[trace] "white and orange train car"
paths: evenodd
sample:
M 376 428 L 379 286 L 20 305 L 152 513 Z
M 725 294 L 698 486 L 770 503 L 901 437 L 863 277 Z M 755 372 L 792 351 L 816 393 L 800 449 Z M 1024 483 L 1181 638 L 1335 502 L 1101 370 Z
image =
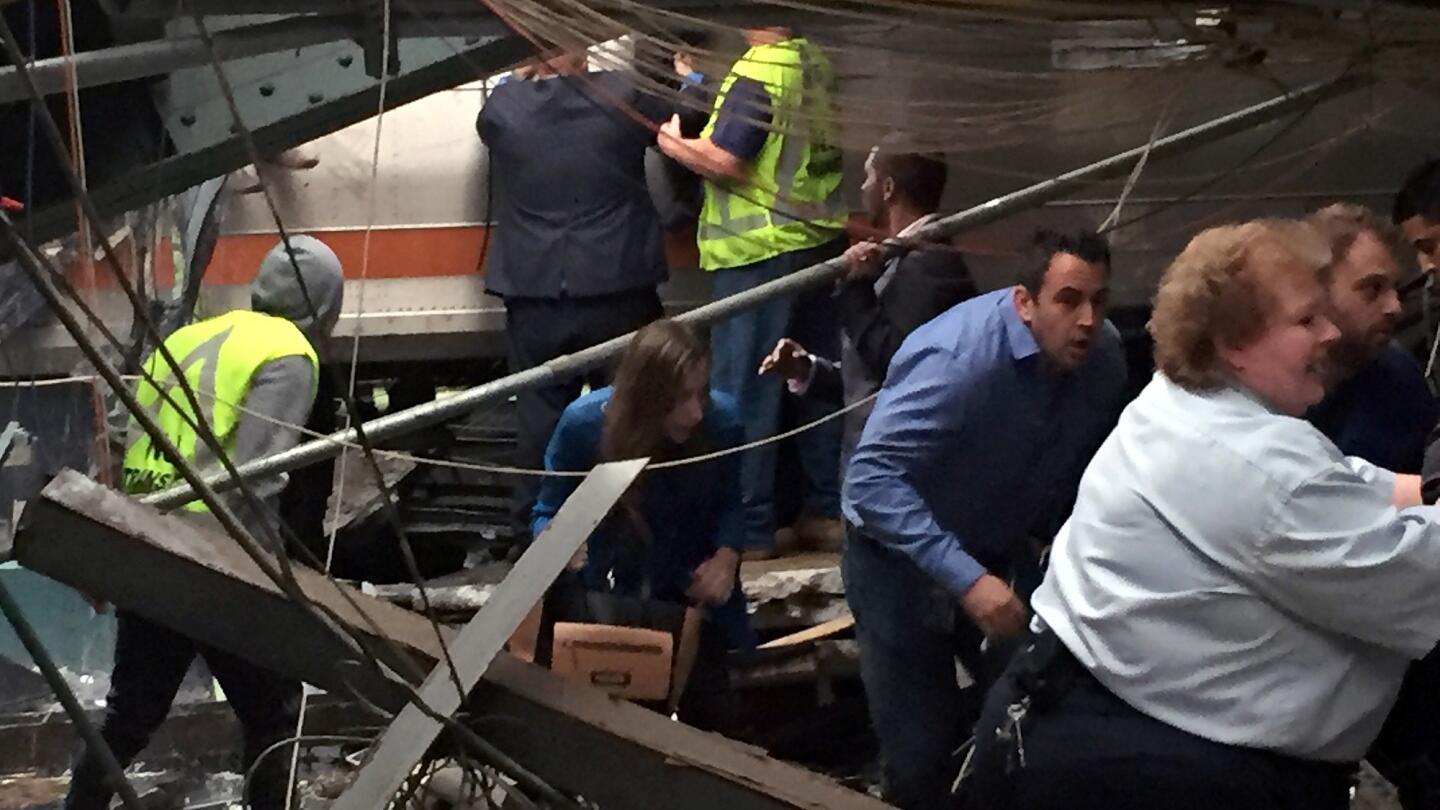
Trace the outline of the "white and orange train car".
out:
M 444 364 L 464 378 L 465 361 L 503 357 L 503 302 L 485 292 L 483 253 L 492 234 L 487 208 L 487 155 L 474 127 L 484 93 L 478 83 L 431 95 L 383 115 L 377 162 L 375 147 L 376 118 L 351 126 L 306 144 L 298 153 L 319 163 L 305 170 L 265 164 L 258 171 L 287 233 L 314 235 L 339 255 L 347 279 L 342 317 L 322 356 L 348 362 L 358 336 L 360 362 L 395 369 L 412 363 Z M 231 175 L 218 201 L 219 238 L 204 274 L 195 315 L 201 317 L 248 305 L 248 287 L 263 256 L 280 238 L 266 194 L 253 191 L 258 179 L 253 167 Z M 0 364 L 0 376 L 13 378 L 71 373 L 81 361 L 73 343 L 54 320 L 41 313 L 30 326 L 11 336 Z M 708 300 L 708 282 L 697 269 L 693 231 L 665 236 L 672 280 L 661 290 L 669 308 L 684 309 Z M 123 227 L 117 247 L 123 265 L 151 296 L 164 300 L 180 294 L 171 239 L 159 238 L 149 260 L 135 250 Z M 129 334 L 130 307 L 106 267 L 83 268 L 68 260 L 70 278 L 118 336 Z

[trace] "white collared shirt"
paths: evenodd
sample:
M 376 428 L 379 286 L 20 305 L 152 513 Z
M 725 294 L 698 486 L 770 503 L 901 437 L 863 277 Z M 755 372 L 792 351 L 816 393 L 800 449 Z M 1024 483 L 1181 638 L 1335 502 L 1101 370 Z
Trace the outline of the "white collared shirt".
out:
M 893 254 L 887 259 L 885 268 L 874 284 L 875 295 L 880 295 L 889 284 L 900 263 L 901 251 Z M 929 225 L 938 219 L 938 215 L 932 212 L 919 217 L 896 234 L 895 239 L 904 239 L 912 236 L 923 228 Z
M 1197 395 L 1158 374 L 1124 414 L 1084 473 L 1073 515 L 1056 537 L 1046 578 L 1032 600 L 1037 615 L 1099 680 L 1129 704 L 1153 718 L 1216 742 L 1274 750 L 1311 760 L 1354 761 L 1362 757 L 1379 732 L 1410 661 L 1429 653 L 1440 634 L 1440 507 L 1418 507 L 1398 512 L 1391 504 L 1395 475 L 1341 453 L 1306 421 L 1274 413 L 1251 394 L 1235 386 Z
M 895 238 L 900 239 L 906 238 L 913 235 L 925 227 L 938 220 L 938 213 L 932 212 L 931 213 L 923 214 L 896 234 Z

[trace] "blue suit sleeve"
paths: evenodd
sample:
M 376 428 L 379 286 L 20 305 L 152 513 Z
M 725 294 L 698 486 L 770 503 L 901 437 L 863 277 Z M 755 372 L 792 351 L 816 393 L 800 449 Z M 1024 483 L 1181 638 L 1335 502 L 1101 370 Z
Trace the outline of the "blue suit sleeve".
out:
M 476 120 L 476 128 L 478 136 L 487 147 L 492 146 L 497 133 L 499 114 L 501 108 L 505 103 L 503 97 L 497 99 L 497 94 L 493 93 L 482 106 Z
M 744 546 L 744 533 L 741 479 L 741 453 L 732 453 L 717 460 L 720 466 L 717 472 L 717 519 L 714 537 L 716 549 L 725 547 L 741 551 Z M 714 425 L 712 429 L 712 438 L 718 450 L 737 447 L 743 443 L 743 428 L 733 399 L 717 397 L 714 403 Z
M 951 476 L 942 467 L 943 458 L 954 458 L 955 449 L 963 443 L 966 419 L 979 408 L 980 386 L 966 370 L 963 358 L 947 350 L 925 347 L 909 353 L 903 347 L 894 362 L 846 476 L 843 507 L 846 517 L 868 536 L 907 556 L 923 571 L 957 596 L 966 592 L 987 570 L 964 549 L 964 539 L 942 527 L 918 482 Z
M 595 465 L 598 434 L 573 404 L 563 414 L 549 442 L 545 455 L 545 470 L 550 471 L 587 471 Z M 549 524 L 561 506 L 579 485 L 581 479 L 573 476 L 546 476 L 541 483 L 532 515 L 532 536 L 537 537 Z

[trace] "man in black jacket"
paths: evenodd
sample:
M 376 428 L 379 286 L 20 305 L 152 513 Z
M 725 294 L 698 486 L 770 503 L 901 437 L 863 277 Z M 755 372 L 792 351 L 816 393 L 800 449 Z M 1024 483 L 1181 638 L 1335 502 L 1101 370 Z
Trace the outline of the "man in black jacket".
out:
M 533 63 L 491 92 L 479 115 L 476 128 L 487 149 L 493 193 L 493 239 L 486 262 L 485 289 L 504 300 L 509 371 L 520 372 L 637 329 L 664 313 L 656 288 L 667 277 L 659 220 L 645 183 L 645 152 L 655 141 L 654 125 L 673 114 L 670 104 L 642 91 L 624 72 L 588 72 L 585 51 L 578 50 Z M 543 469 L 544 450 L 565 407 L 579 395 L 587 379 L 578 375 L 517 394 L 517 467 Z M 511 523 L 520 545 L 527 543 L 538 478 L 518 477 L 516 481 Z M 605 384 L 603 373 L 588 377 L 594 388 Z
M 804 394 L 828 386 L 841 386 L 846 406 L 875 394 L 883 382 L 890 360 L 906 337 L 916 328 L 977 292 L 961 254 L 948 244 L 917 242 L 912 235 L 934 220 L 948 176 L 944 156 L 901 151 L 893 134 L 874 148 L 866 162 L 862 196 L 870 221 L 880 236 L 906 244 L 887 260 L 879 242 L 862 242 L 851 247 L 845 254 L 849 270 L 835 292 L 842 330 L 842 355 L 839 362 L 813 356 L 795 341 L 783 338 L 762 362 L 759 373 L 780 373 L 795 394 Z M 871 410 L 869 404 L 846 413 L 840 463 L 842 474 Z

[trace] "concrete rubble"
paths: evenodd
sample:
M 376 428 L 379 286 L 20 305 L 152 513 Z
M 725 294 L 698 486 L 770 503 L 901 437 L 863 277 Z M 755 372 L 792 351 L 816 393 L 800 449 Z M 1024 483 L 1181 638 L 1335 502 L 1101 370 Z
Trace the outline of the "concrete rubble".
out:
M 747 562 L 742 565 L 741 579 L 754 626 L 760 631 L 786 632 L 819 624 L 848 614 L 837 554 L 812 553 L 766 561 Z M 434 609 L 450 618 L 469 615 L 484 607 L 495 588 L 511 567 L 511 563 L 487 563 L 428 583 L 426 592 Z M 419 589 L 413 584 L 376 585 L 360 583 L 361 591 L 381 599 L 413 610 L 420 607 Z

